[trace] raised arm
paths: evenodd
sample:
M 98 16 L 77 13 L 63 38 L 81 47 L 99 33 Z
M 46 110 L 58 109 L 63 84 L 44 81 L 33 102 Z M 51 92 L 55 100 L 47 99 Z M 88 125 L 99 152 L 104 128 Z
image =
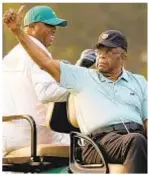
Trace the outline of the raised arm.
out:
M 14 35 L 24 48 L 33 60 L 35 62 L 43 69 L 53 76 L 53 78 L 58 82 L 60 82 L 60 65 L 58 60 L 51 59 L 53 58 L 48 56 L 45 52 L 45 51 L 41 49 L 38 45 L 31 40 L 29 36 L 27 36 L 23 30 L 21 28 L 21 23 L 23 16 L 24 11 L 24 7 L 22 5 L 18 12 L 16 12 L 12 9 L 8 10 L 4 15 L 3 20 L 7 27 L 11 30 Z

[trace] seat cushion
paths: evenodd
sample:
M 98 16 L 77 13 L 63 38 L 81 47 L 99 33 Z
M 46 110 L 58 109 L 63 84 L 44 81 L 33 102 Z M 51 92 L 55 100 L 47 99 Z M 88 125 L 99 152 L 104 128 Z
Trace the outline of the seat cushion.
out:
M 68 158 L 69 156 L 69 145 L 58 145 L 54 144 L 56 145 L 46 144 L 39 144 L 37 147 L 37 156 L 46 156 L 59 157 L 63 157 Z M 25 148 L 21 148 L 11 152 L 6 155 L 5 156 L 3 159 L 3 163 L 23 163 L 27 162 L 30 158 L 31 152 L 31 148 L 29 147 L 23 147 Z
M 109 166 L 109 172 L 112 174 L 117 174 L 122 173 L 120 174 L 125 173 L 126 173 L 126 171 L 125 167 L 121 164 L 108 164 Z
M 68 166 L 70 166 L 70 169 L 72 172 L 77 174 L 78 173 L 82 173 L 80 174 L 84 173 L 86 174 L 90 173 L 92 174 L 97 173 L 104 174 L 106 172 L 106 168 L 101 165 L 103 164 L 89 164 L 83 165 L 77 163 L 77 162 L 73 162 L 75 163 L 72 163 Z M 109 168 L 109 173 L 112 174 L 123 174 L 125 173 L 126 175 L 126 170 L 124 166 L 121 164 L 108 164 Z

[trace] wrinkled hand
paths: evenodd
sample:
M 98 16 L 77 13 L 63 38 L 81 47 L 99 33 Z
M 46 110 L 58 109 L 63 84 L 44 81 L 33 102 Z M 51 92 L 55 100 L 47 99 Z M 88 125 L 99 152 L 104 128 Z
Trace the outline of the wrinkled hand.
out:
M 6 11 L 3 17 L 3 21 L 7 27 L 11 29 L 12 30 L 14 30 L 20 28 L 21 26 L 22 19 L 24 15 L 25 10 L 25 6 L 21 6 L 19 10 L 18 11 L 17 13 L 14 9 L 10 9 Z
M 75 64 L 80 66 L 89 68 L 90 67 L 96 62 L 96 57 L 95 50 L 93 49 L 85 49 L 81 54 L 80 58 L 77 62 L 77 63 Z

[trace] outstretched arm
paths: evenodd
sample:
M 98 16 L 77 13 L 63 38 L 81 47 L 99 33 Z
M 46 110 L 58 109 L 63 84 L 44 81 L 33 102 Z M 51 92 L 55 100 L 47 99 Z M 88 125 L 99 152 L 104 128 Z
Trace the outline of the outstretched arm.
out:
M 35 62 L 43 69 L 53 76 L 54 79 L 58 82 L 60 82 L 60 65 L 58 60 L 55 60 L 51 58 L 53 57 L 49 57 L 45 51 L 41 49 L 38 45 L 31 40 L 29 36 L 27 36 L 21 28 L 20 26 L 23 15 L 24 9 L 25 8 L 21 6 L 21 7 L 18 12 L 18 13 L 11 9 L 7 11 L 4 15 L 3 20 L 7 27 L 10 28 L 10 29 L 14 35 L 24 48 L 33 60 Z

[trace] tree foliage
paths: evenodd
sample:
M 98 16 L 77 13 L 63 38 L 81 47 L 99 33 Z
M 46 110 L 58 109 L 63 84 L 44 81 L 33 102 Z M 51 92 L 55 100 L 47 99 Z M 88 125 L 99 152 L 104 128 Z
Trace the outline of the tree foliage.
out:
M 114 29 L 119 30 L 125 34 L 128 40 L 128 59 L 125 67 L 131 71 L 137 73 L 142 74 L 147 77 L 147 3 L 26 3 L 27 10 L 36 5 L 46 5 L 52 7 L 56 12 L 57 16 L 68 20 L 69 24 L 67 28 L 57 28 L 56 41 L 50 49 L 54 57 L 58 59 L 66 59 L 74 63 L 80 57 L 80 53 L 85 49 L 94 47 L 99 35 L 104 31 L 110 29 Z M 17 43 L 17 42 L 9 31 L 4 27 L 3 34 L 3 55 L 7 54 Z M 3 3 L 3 14 L 6 9 L 11 8 L 18 9 L 22 4 L 20 3 Z

